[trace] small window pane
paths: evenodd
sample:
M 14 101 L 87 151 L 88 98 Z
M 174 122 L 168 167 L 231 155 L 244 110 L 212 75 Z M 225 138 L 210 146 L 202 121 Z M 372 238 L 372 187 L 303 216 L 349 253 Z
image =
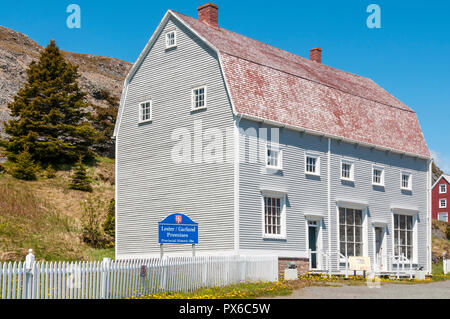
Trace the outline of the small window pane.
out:
M 353 225 L 354 223 L 354 211 L 352 209 L 348 209 L 347 212 L 347 225 Z
M 341 226 L 343 224 L 345 224 L 345 209 L 343 208 L 339 208 L 339 218 Z
M 356 244 L 355 247 L 355 256 L 362 256 L 362 244 Z
M 355 213 L 355 224 L 358 225 L 362 225 L 362 211 L 358 210 L 356 210 Z

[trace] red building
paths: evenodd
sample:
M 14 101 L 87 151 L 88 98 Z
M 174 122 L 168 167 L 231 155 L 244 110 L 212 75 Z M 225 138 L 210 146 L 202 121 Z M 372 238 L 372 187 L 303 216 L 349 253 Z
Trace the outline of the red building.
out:
M 442 175 L 436 182 L 433 186 L 432 191 L 432 218 L 435 220 L 439 220 L 449 222 L 448 215 L 450 209 L 450 175 Z

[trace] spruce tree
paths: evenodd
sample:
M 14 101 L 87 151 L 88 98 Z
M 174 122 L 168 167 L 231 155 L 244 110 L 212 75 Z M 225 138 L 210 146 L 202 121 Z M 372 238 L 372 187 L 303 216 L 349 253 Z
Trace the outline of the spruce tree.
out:
M 36 173 L 38 169 L 32 158 L 31 154 L 26 149 L 17 156 L 16 161 L 13 165 L 12 169 L 11 174 L 14 178 L 29 181 L 37 179 Z
M 74 190 L 78 190 L 86 192 L 92 192 L 91 179 L 87 176 L 87 172 L 85 167 L 83 164 L 82 157 L 80 157 L 79 160 L 76 165 L 69 188 Z
M 77 82 L 79 77 L 78 68 L 65 60 L 53 39 L 48 46 L 43 50 L 38 60 L 31 63 L 27 71 L 28 78 L 26 84 L 17 94 L 8 106 L 14 119 L 5 125 L 5 131 L 10 137 L 6 144 L 9 158 L 14 161 L 18 154 L 27 147 L 33 159 L 45 166 L 50 163 L 58 164 L 76 160 L 77 156 L 81 154 L 86 157 L 90 153 L 89 149 L 92 144 L 96 134 L 95 129 L 87 122 L 86 103 L 86 94 L 81 91 Z

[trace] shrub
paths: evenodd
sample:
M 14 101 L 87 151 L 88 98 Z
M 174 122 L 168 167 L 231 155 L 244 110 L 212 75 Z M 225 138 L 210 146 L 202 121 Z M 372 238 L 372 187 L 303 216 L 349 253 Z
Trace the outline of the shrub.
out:
M 38 179 L 37 178 L 36 174 L 38 170 L 37 166 L 34 162 L 30 153 L 26 149 L 17 156 L 16 161 L 13 165 L 11 173 L 12 176 L 17 179 L 29 181 Z
M 78 190 L 86 192 L 92 192 L 91 179 L 87 176 L 87 172 L 85 167 L 83 164 L 81 156 L 79 160 L 76 165 L 69 188 L 74 190 Z
M 103 229 L 105 233 L 114 239 L 115 237 L 115 199 L 111 199 L 107 212 L 106 219 L 103 225 Z
M 52 166 L 48 166 L 46 170 L 45 171 L 45 175 L 48 179 L 52 179 L 56 177 L 56 171 Z
M 83 209 L 81 218 L 82 234 L 82 241 L 95 248 L 106 248 L 108 245 L 108 241 L 105 236 L 102 230 L 101 225 L 102 213 L 104 209 L 105 204 L 99 197 L 95 197 L 89 196 L 87 200 L 82 203 Z

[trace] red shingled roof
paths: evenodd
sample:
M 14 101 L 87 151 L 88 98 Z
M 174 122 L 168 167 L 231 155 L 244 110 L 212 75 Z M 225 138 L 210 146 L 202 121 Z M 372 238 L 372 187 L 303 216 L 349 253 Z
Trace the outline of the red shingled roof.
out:
M 429 157 L 431 157 L 415 112 L 394 97 L 375 83 L 369 79 L 314 62 L 288 52 L 222 28 L 213 28 L 193 18 L 179 13 L 174 13 L 197 33 L 215 47 L 219 52 L 228 87 L 233 100 L 236 113 L 328 134 L 399 151 Z

